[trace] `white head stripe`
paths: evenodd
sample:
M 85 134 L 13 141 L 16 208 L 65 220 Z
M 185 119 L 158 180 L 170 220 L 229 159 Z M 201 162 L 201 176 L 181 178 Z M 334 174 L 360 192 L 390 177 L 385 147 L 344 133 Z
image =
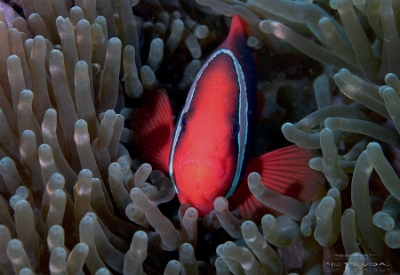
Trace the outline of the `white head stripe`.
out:
M 244 159 L 247 140 L 248 123 L 248 119 L 247 115 L 248 109 L 247 92 L 244 74 L 241 66 L 234 54 L 230 50 L 224 49 L 220 49 L 211 55 L 203 65 L 197 75 L 187 97 L 185 105 L 177 122 L 169 160 L 169 173 L 177 194 L 178 192 L 174 178 L 173 162 L 174 154 L 181 130 L 182 117 L 190 108 L 196 89 L 198 81 L 209 64 L 220 54 L 225 54 L 231 57 L 233 61 L 237 77 L 237 81 L 239 88 L 239 106 L 238 110 L 239 122 L 238 151 L 238 155 L 235 175 L 231 187 L 225 196 L 227 197 L 231 196 L 238 184 L 240 177 Z

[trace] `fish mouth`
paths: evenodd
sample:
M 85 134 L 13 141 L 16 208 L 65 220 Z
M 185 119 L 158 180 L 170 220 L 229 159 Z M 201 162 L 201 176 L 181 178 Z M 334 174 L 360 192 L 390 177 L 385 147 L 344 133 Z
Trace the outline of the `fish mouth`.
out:
M 191 153 L 187 153 L 182 156 L 182 157 L 179 163 L 179 166 L 183 168 L 184 166 L 189 165 L 195 165 L 206 166 L 210 168 L 213 167 L 215 168 L 213 169 L 220 168 L 220 170 L 225 170 L 225 166 L 223 162 L 220 158 L 212 156 L 205 154 Z
M 183 170 L 190 170 L 191 173 L 193 173 L 193 177 L 198 176 L 196 177 L 202 178 L 206 177 L 209 181 L 213 179 L 207 177 L 214 177 L 214 180 L 218 180 L 218 178 L 223 178 L 226 174 L 226 168 L 225 164 L 221 159 L 216 157 L 203 154 L 189 153 L 185 153 L 182 157 L 179 162 L 179 168 Z
M 178 197 L 181 203 L 188 203 L 197 209 L 201 215 L 208 213 L 213 209 L 213 202 L 217 196 L 225 196 L 227 189 L 226 183 L 227 173 L 227 165 L 224 159 L 204 154 L 185 153 L 177 162 L 176 169 L 174 173 L 175 181 L 178 192 Z

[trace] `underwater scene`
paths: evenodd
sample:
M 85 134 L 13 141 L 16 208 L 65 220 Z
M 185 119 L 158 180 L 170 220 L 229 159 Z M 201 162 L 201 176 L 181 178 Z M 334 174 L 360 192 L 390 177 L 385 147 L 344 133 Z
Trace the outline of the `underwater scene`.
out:
M 400 258 L 400 0 L 30 0 L 1 0 L 0 10 L 0 274 L 69 274 L 167 274 L 218 274 L 266 274 L 400 274 Z

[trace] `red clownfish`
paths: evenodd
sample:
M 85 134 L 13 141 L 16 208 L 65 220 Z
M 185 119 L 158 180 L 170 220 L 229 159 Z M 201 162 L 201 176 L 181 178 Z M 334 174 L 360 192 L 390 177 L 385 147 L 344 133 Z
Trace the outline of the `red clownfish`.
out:
M 249 135 L 253 130 L 256 111 L 256 75 L 255 66 L 251 50 L 246 43 L 247 36 L 244 23 L 238 16 L 234 16 L 228 37 L 206 60 L 198 73 L 188 94 L 185 105 L 174 128 L 172 108 L 165 90 L 161 89 L 147 93 L 142 100 L 141 107 L 135 109 L 132 124 L 136 146 L 141 149 L 143 160 L 150 163 L 153 167 L 169 174 L 174 184 L 180 202 L 189 204 L 197 209 L 201 217 L 213 210 L 213 202 L 217 197 L 224 196 L 230 200 L 230 205 L 238 209 L 242 218 L 251 218 L 262 213 L 264 206 L 256 200 L 249 190 L 247 183 L 248 174 L 254 171 L 260 173 L 264 185 L 273 190 L 306 202 L 311 202 L 318 196 L 324 180 L 321 174 L 310 169 L 308 165 L 309 159 L 315 156 L 314 152 L 294 146 L 287 147 L 247 160 L 246 155 L 249 144 Z

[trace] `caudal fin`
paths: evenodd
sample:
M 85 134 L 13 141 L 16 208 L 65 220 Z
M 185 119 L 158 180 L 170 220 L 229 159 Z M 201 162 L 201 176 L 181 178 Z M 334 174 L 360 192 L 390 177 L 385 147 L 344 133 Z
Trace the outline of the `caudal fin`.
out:
M 325 179 L 322 173 L 311 169 L 308 164 L 310 159 L 317 156 L 317 152 L 306 149 L 294 145 L 279 149 L 249 160 L 243 179 L 238 188 L 234 193 L 232 197 L 233 202 L 238 209 L 243 218 L 254 218 L 255 214 L 259 218 L 259 216 L 266 212 L 265 207 L 253 196 L 248 187 L 247 182 L 247 177 L 251 172 L 255 172 L 259 173 L 263 184 L 269 189 L 284 195 L 309 203 L 318 199 L 324 186 Z
M 157 89 L 159 90 L 147 91 L 145 92 L 139 103 L 139 107 L 133 109 L 133 118 L 131 124 L 132 130 L 134 133 L 134 142 L 137 148 L 140 150 L 143 161 L 150 163 L 154 169 L 160 170 L 164 172 L 168 172 L 168 165 L 174 127 L 173 114 L 169 99 L 164 89 Z

